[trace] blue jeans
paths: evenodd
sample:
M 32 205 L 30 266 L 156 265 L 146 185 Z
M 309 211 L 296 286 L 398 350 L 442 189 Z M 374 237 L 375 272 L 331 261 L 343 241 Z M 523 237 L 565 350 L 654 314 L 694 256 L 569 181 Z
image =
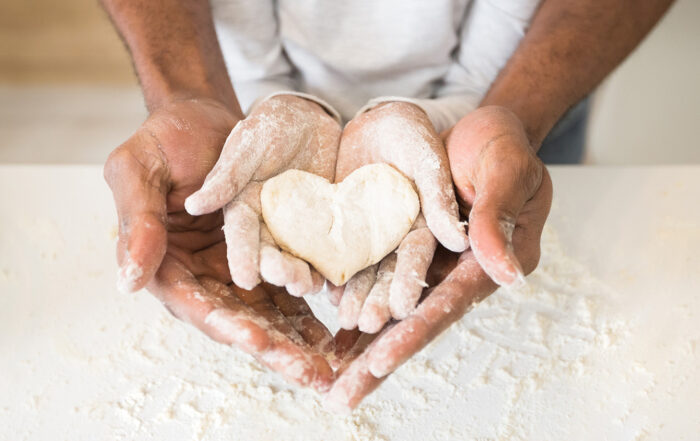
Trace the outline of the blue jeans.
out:
M 582 162 L 584 150 L 585 134 L 589 110 L 589 98 L 587 97 L 569 110 L 552 129 L 544 140 L 540 149 L 538 155 L 545 164 L 578 164 Z

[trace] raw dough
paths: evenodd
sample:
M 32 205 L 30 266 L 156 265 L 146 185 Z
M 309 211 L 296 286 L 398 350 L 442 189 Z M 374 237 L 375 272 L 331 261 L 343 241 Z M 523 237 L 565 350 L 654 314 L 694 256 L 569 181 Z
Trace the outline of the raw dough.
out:
M 300 170 L 289 170 L 267 181 L 263 186 L 261 194 L 262 215 L 269 230 L 280 247 L 312 264 L 324 277 L 336 285 L 342 285 L 357 272 L 378 262 L 396 248 L 410 229 L 418 214 L 420 207 L 418 197 L 409 180 L 391 166 L 384 164 L 370 164 L 357 169 L 338 184 L 332 184 L 324 178 Z

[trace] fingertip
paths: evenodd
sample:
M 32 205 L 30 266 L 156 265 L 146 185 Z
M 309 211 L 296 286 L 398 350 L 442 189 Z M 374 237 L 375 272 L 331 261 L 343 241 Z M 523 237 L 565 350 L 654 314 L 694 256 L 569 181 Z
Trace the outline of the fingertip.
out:
M 201 189 L 187 197 L 184 203 L 185 210 L 192 216 L 200 216 L 214 211 L 223 206 L 227 202 L 220 200 L 222 199 L 218 194 L 214 193 L 214 196 L 209 195 L 213 192 L 207 192 L 203 186 Z
M 511 284 L 506 286 L 509 289 L 514 289 L 518 290 L 523 288 L 528 285 L 527 284 L 527 280 L 521 270 L 520 272 L 516 274 L 516 276 Z
M 402 320 L 405 318 L 414 310 L 419 297 L 423 289 L 423 286 L 416 283 L 416 288 L 413 287 L 395 277 L 390 287 L 389 294 L 389 306 L 392 317 L 397 320 Z M 418 296 L 414 295 L 416 290 L 418 290 Z
M 516 257 L 509 252 L 506 256 L 499 259 L 495 257 L 481 267 L 491 278 L 498 285 L 508 289 L 518 289 L 524 287 L 527 283 L 521 266 Z
M 185 199 L 184 207 L 189 214 L 195 216 L 199 216 L 213 212 L 221 208 L 229 202 L 238 192 L 238 187 L 233 183 L 229 183 L 222 177 L 214 175 L 215 176 L 208 176 L 201 188 L 193 193 Z
M 365 304 L 357 322 L 358 329 L 362 332 L 373 334 L 379 332 L 388 319 L 384 313 L 384 309 L 373 304 Z
M 472 224 L 472 239 L 471 248 L 478 263 L 491 279 L 500 286 L 511 288 L 517 288 L 522 286 L 526 283 L 522 267 L 514 252 L 511 238 L 514 227 L 505 227 L 497 222 L 488 222 L 483 219 L 476 217 Z
M 310 386 L 319 393 L 324 393 L 329 391 L 333 384 L 335 377 L 333 369 L 330 366 L 328 362 L 323 356 L 317 354 L 313 356 L 313 362 L 316 368 L 316 374 Z
M 426 214 L 426 220 L 428 227 L 440 244 L 449 250 L 458 253 L 466 251 L 469 247 L 470 242 L 465 230 L 465 223 L 460 221 L 457 217 L 445 212 L 434 215 L 430 215 Z
M 291 348 L 286 345 L 278 346 L 273 344 L 273 347 L 267 350 L 262 352 L 260 356 L 262 361 L 273 370 L 278 372 L 284 379 L 290 382 L 304 387 L 311 386 L 317 381 L 317 368 L 313 364 L 311 359 L 305 354 L 301 353 L 298 348 Z
M 357 321 L 353 315 L 347 314 L 341 314 L 339 311 L 338 318 L 338 324 L 340 328 L 349 331 L 355 329 L 357 326 Z
M 330 303 L 334 306 L 338 306 L 339 308 L 341 302 L 344 295 L 346 285 L 342 285 L 338 286 L 335 285 L 330 282 L 328 282 L 326 289 L 328 298 Z
M 323 406 L 326 411 L 339 415 L 346 416 L 350 415 L 352 412 L 352 408 L 345 402 L 343 402 L 332 390 L 324 396 L 323 402 Z
M 260 273 L 263 279 L 269 283 L 278 286 L 284 286 L 290 295 L 297 297 L 301 297 L 307 294 L 311 294 L 314 288 L 314 283 L 309 265 L 305 262 L 291 255 L 272 246 L 266 246 L 261 250 L 260 261 Z
M 151 280 L 161 263 L 166 251 L 167 234 L 163 223 L 151 214 L 139 216 L 129 224 L 130 226 L 125 228 L 125 232 L 120 232 L 120 241 L 127 244 L 125 249 L 119 251 L 120 257 L 120 264 L 117 273 L 117 288 L 120 292 L 129 293 L 142 289 Z
M 185 199 L 184 206 L 185 209 L 190 215 L 197 216 L 202 214 L 200 204 L 198 193 L 200 192 L 195 192 Z
M 250 274 L 245 274 L 241 275 L 237 274 L 234 277 L 232 274 L 232 280 L 234 284 L 238 287 L 248 291 L 252 290 L 261 283 L 261 279 L 256 275 L 251 277 Z
M 236 312 L 226 309 L 213 309 L 204 319 L 204 323 L 211 328 L 210 335 L 216 340 L 223 343 L 236 346 L 250 354 L 255 354 L 263 351 L 269 347 L 270 343 L 269 337 L 267 331 L 257 324 L 250 320 L 238 316 Z
M 140 289 L 145 285 L 145 282 L 140 281 L 143 275 L 143 268 L 140 266 L 129 257 L 128 256 L 123 265 L 117 270 L 117 289 L 123 293 L 131 293 Z
M 323 288 L 325 284 L 325 279 L 319 272 L 314 269 L 310 267 L 310 272 L 312 284 L 311 286 L 311 290 L 310 294 L 315 294 L 320 292 Z
M 386 366 L 377 365 L 377 364 L 370 363 L 368 367 L 369 372 L 376 378 L 381 378 L 390 374 L 392 372 L 388 370 Z
M 389 330 L 377 340 L 367 356 L 368 371 L 376 378 L 382 378 L 394 371 L 406 360 L 421 349 L 427 342 L 426 337 L 430 327 L 426 321 L 414 315 L 408 317 Z
M 393 371 L 393 364 L 389 360 L 389 355 L 385 349 L 374 347 L 368 358 L 368 371 L 376 378 L 381 378 L 389 374 Z

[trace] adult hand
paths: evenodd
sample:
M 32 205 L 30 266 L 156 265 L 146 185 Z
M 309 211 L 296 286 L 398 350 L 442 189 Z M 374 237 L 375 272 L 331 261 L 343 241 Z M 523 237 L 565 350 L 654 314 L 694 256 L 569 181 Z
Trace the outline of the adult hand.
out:
M 534 270 L 539 259 L 541 233 L 551 205 L 552 185 L 548 172 L 536 155 L 518 118 L 508 110 L 498 107 L 483 107 L 467 115 L 445 136 L 452 174 L 464 212 L 468 212 L 471 249 L 459 255 L 438 251 L 426 282 L 439 285 L 425 291 L 425 299 L 407 318 L 383 330 L 375 339 L 356 333 L 345 332 L 336 336 L 338 351 L 342 350 L 341 373 L 327 396 L 327 403 L 334 408 L 353 408 L 387 376 L 454 322 L 461 318 L 473 305 L 493 292 L 499 285 L 516 285 L 524 282 L 522 276 Z
M 220 211 L 202 216 L 192 216 L 184 211 L 184 199 L 201 186 L 205 177 L 219 157 L 224 140 L 241 116 L 212 99 L 189 99 L 164 104 L 154 111 L 134 135 L 112 152 L 105 165 L 104 174 L 114 196 L 119 218 L 119 237 L 117 251 L 119 265 L 118 284 L 123 291 L 134 291 L 145 286 L 177 317 L 191 323 L 219 342 L 237 345 L 292 381 L 324 390 L 330 386 L 333 376 L 332 371 L 318 349 L 327 350 L 328 331 L 313 318 L 305 304 L 267 287 L 248 292 L 229 288 L 230 277 L 226 261 L 226 248 L 222 231 L 223 217 Z
M 354 118 L 343 131 L 338 154 L 336 181 L 340 182 L 353 171 L 363 165 L 380 162 L 390 164 L 414 182 L 419 195 L 422 211 L 411 230 L 398 247 L 397 252 L 386 257 L 378 264 L 365 269 L 349 280 L 345 287 L 334 288 L 332 297 L 339 299 L 339 321 L 342 328 L 351 330 L 357 325 L 362 332 L 377 333 L 390 318 L 403 319 L 411 313 L 418 301 L 425 284 L 425 277 L 438 241 L 447 248 L 456 252 L 464 251 L 468 246 L 468 240 L 461 223 L 444 145 L 424 112 L 417 105 L 401 102 L 391 102 L 377 107 Z
M 300 169 L 333 180 L 335 172 L 336 157 L 341 130 L 339 124 L 316 103 L 293 95 L 277 95 L 259 104 L 245 120 L 238 124 L 227 139 L 220 157 L 199 190 L 190 196 L 184 204 L 191 215 L 200 215 L 224 208 L 224 230 L 228 251 L 228 259 L 231 276 L 236 285 L 245 289 L 253 289 L 262 279 L 277 286 L 286 286 L 289 293 L 298 296 L 319 291 L 323 284 L 323 278 L 305 262 L 278 248 L 261 218 L 260 193 L 264 181 L 288 169 Z

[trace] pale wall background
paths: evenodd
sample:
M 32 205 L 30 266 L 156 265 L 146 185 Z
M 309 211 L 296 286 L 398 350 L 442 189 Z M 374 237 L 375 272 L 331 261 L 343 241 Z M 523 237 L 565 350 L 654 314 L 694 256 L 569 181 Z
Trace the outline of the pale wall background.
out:
M 1 0 L 0 5 L 0 162 L 101 163 L 114 147 L 132 132 L 146 116 L 126 52 L 96 0 Z M 678 0 L 667 16 L 635 53 L 596 92 L 589 132 L 586 162 L 600 164 L 700 163 L 700 0 Z

